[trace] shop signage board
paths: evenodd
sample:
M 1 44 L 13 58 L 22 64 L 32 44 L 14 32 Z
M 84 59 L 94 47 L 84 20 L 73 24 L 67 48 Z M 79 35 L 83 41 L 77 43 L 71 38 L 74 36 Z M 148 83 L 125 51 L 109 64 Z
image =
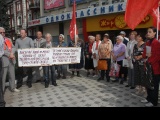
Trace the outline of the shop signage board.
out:
M 19 49 L 18 52 L 18 66 L 20 67 L 24 67 L 41 66 L 49 66 L 56 65 L 67 64 L 71 64 L 80 63 L 81 48 L 75 48 L 69 47 L 71 48 L 55 48 L 45 49 L 41 48 L 35 49 Z
M 126 2 L 121 2 L 123 3 L 119 3 L 108 5 L 96 7 L 93 7 L 85 9 L 79 10 L 76 12 L 76 16 L 77 18 L 81 18 L 95 16 L 114 13 L 120 12 L 124 12 L 126 8 Z M 33 26 L 46 24 L 51 23 L 58 22 L 62 21 L 69 20 L 72 18 L 72 12 L 69 12 L 60 14 L 56 15 L 53 15 L 38 19 L 28 22 L 28 25 L 29 27 Z M 38 21 L 40 23 L 38 23 L 34 21 Z
M 65 1 L 63 0 L 44 0 L 44 9 L 47 10 L 55 8 L 64 6 L 65 5 Z

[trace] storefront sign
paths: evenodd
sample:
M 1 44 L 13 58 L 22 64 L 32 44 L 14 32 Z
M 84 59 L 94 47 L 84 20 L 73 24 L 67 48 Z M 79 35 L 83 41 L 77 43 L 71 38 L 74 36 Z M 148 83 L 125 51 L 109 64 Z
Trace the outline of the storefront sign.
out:
M 128 29 L 130 29 L 127 25 L 124 20 L 124 15 L 122 12 L 121 14 L 115 13 L 117 14 L 112 14 L 105 16 L 105 15 L 89 18 L 86 19 L 86 24 L 87 28 L 86 28 L 87 30 L 85 31 L 90 32 L 98 31 L 113 30 Z M 152 26 L 152 20 L 151 16 L 147 16 L 137 27 L 138 28 L 146 28 Z
M 44 0 L 44 6 L 45 10 L 47 10 L 59 7 L 66 5 L 65 4 L 64 0 Z
M 102 15 L 105 14 L 109 14 L 114 13 L 121 12 L 125 11 L 126 6 L 126 2 L 121 3 L 113 4 L 109 5 L 96 7 L 90 8 L 79 10 L 76 12 L 76 17 L 79 18 L 94 16 Z M 69 20 L 72 18 L 72 12 L 67 12 L 69 13 L 58 14 L 60 15 L 54 15 L 38 19 L 39 21 L 40 19 L 40 23 L 35 25 L 40 25 L 50 23 L 62 21 Z M 28 26 L 30 27 L 31 26 L 35 26 L 34 24 L 32 25 L 29 24 Z
M 69 64 L 80 63 L 80 60 L 81 48 L 52 48 L 50 49 L 19 49 L 18 52 L 18 63 L 19 67 L 23 67 L 40 66 L 47 66 L 63 64 Z
M 76 4 L 82 3 L 86 2 L 86 0 L 76 0 Z M 73 4 L 73 1 L 75 0 L 70 0 L 70 4 Z

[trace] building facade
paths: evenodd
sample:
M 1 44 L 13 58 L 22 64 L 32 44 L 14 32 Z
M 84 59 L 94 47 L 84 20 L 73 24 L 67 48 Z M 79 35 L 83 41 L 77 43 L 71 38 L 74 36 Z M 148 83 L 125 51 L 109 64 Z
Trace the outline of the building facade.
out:
M 40 16 L 40 1 L 38 0 L 36 0 L 36 2 L 33 0 L 8 0 L 8 12 L 7 12 L 10 18 L 10 23 L 9 21 L 11 31 L 10 34 L 11 38 L 14 40 L 17 38 L 20 33 L 20 29 L 28 29 L 28 21 L 35 20 L 33 19 L 38 19 Z M 35 33 L 30 33 L 28 30 L 28 35 L 30 36 Z

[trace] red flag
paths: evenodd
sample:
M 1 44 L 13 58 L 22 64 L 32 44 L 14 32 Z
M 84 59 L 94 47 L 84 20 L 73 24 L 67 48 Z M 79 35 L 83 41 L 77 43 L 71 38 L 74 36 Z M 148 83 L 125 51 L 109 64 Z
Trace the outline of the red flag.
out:
M 78 34 L 78 32 L 76 24 L 76 5 L 75 0 L 74 1 L 73 8 L 72 21 L 71 19 L 70 30 L 70 36 L 71 40 L 74 40 L 75 36 L 79 35 Z
M 159 0 L 128 0 L 127 3 L 125 15 L 125 20 L 128 26 L 133 30 L 134 30 L 137 25 L 151 12 L 154 7 L 155 9 L 156 4 L 157 6 L 159 2 Z
M 159 28 L 157 29 L 160 30 L 160 16 L 158 15 L 158 11 L 159 9 L 158 8 L 154 8 L 150 14 L 153 18 L 153 25 L 156 29 L 158 27 L 157 24 L 157 22 L 159 23 Z M 158 21 L 158 17 L 159 17 L 159 22 Z

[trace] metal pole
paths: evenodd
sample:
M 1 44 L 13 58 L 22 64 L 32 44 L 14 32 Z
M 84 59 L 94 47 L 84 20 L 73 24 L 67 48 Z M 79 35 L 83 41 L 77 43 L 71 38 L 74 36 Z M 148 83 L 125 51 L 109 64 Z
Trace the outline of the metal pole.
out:
M 157 15 L 158 13 L 157 17 L 158 15 L 157 20 L 157 39 L 158 41 L 159 33 L 159 20 L 160 22 L 159 16 L 160 14 L 159 9 L 159 5 L 158 7 L 158 11 Z

